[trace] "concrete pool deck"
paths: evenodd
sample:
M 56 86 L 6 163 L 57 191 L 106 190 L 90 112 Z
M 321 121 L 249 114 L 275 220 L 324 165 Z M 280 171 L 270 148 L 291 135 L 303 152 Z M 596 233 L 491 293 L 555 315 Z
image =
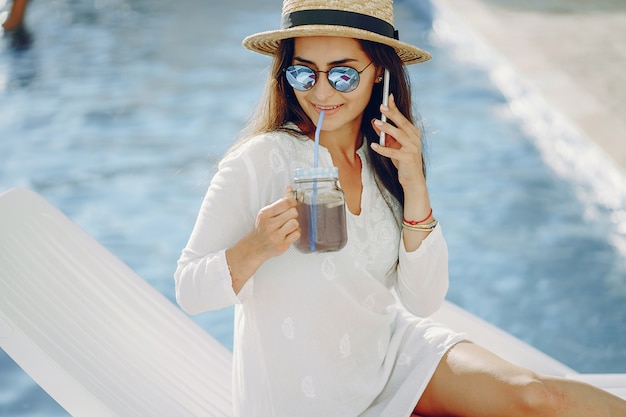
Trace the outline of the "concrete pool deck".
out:
M 436 4 L 452 12 L 489 45 L 497 53 L 510 63 L 520 75 L 540 91 L 546 100 L 580 128 L 582 132 L 608 154 L 626 175 L 626 70 L 626 3 L 619 0 L 602 0 L 590 5 L 585 2 L 570 2 L 562 0 L 530 1 L 518 0 L 434 0 Z

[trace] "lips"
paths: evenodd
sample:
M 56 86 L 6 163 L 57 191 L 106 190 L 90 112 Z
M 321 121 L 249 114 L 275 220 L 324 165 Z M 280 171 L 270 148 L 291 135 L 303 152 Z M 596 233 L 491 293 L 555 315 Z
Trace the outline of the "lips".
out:
M 314 104 L 315 109 L 319 111 L 323 111 L 328 112 L 335 110 L 341 107 L 342 105 L 327 106 L 315 105 Z

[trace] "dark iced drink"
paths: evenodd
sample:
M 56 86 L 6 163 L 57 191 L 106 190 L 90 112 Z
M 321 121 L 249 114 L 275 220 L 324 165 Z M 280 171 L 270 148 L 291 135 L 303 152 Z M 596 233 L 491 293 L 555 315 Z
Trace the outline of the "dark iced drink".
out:
M 330 196 L 322 196 L 316 200 L 316 204 L 311 204 L 299 202 L 297 206 L 298 214 L 298 218 L 301 230 L 301 237 L 295 244 L 296 248 L 303 253 L 335 251 L 342 249 L 345 245 L 347 241 L 345 205 L 343 199 Z

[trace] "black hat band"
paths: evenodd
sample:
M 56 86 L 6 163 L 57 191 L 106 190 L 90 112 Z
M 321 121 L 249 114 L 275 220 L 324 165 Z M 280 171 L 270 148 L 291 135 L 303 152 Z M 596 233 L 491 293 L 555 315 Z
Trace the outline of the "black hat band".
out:
M 290 13 L 283 16 L 281 25 L 283 29 L 306 25 L 332 25 L 350 27 L 367 31 L 398 40 L 399 36 L 398 31 L 394 29 L 393 25 L 381 19 L 371 16 L 349 11 L 319 9 L 317 10 L 303 10 Z

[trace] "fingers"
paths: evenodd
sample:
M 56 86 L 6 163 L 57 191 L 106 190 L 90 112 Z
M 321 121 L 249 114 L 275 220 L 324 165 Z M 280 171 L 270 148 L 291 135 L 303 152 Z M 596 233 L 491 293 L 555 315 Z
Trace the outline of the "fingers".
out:
M 285 192 L 284 197 L 289 198 L 294 198 L 295 200 L 294 192 L 293 188 L 289 185 L 288 185 L 285 190 Z
M 395 149 L 390 146 L 383 146 L 373 141 L 370 145 L 374 151 L 381 155 L 390 158 L 393 162 L 397 169 L 398 167 L 398 162 L 399 150 Z
M 287 250 L 291 244 L 295 242 L 300 236 L 300 230 L 297 218 L 296 202 L 289 186 L 285 193 L 285 197 L 261 209 L 258 214 L 255 229 L 256 239 L 265 252 L 270 256 L 276 256 Z
M 285 197 L 287 199 L 289 207 L 290 207 L 287 221 L 286 221 L 282 227 L 285 234 L 285 238 L 290 244 L 295 242 L 300 236 L 300 231 L 298 219 L 298 211 L 293 207 L 297 207 L 297 201 L 295 197 L 294 191 L 291 186 L 286 186 Z
M 395 126 L 389 123 L 384 123 L 379 120 L 374 120 L 374 125 L 377 129 L 386 133 L 388 138 L 393 139 L 388 141 L 387 146 L 382 146 L 374 142 L 370 145 L 374 151 L 383 156 L 390 158 L 394 165 L 398 170 L 398 180 L 404 186 L 409 186 L 415 184 L 421 184 L 425 181 L 423 173 L 423 169 L 421 147 L 421 131 L 408 119 L 401 113 L 396 104 L 393 95 L 390 95 L 388 107 L 381 106 L 381 111 Z
M 268 226 L 268 231 L 274 231 L 278 230 L 291 220 L 295 220 L 297 225 L 297 219 L 296 200 L 291 196 L 285 197 L 261 209 L 258 216 L 260 221 Z
M 284 236 L 282 244 L 285 250 L 299 239 L 301 235 L 301 230 L 298 223 L 297 219 L 291 219 L 286 223 L 284 224 L 279 233 Z
M 389 98 L 389 106 L 387 107 L 383 105 L 380 106 L 381 111 L 387 118 L 389 120 L 394 122 L 395 126 L 389 123 L 384 123 L 378 119 L 373 122 L 378 134 L 382 130 L 388 135 L 392 136 L 401 146 L 413 145 L 414 146 L 420 146 L 421 136 L 421 131 L 409 120 L 401 113 L 396 104 L 392 93 Z

